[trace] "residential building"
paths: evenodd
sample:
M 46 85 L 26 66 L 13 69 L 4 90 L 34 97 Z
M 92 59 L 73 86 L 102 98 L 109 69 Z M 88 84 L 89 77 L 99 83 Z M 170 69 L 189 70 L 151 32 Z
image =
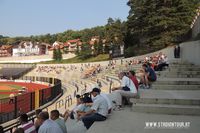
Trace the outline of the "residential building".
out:
M 65 42 L 67 43 L 64 43 L 64 49 L 65 49 L 69 52 L 76 52 L 78 48 L 80 51 L 81 49 L 81 47 L 82 43 L 80 39 L 75 39 L 73 40 L 69 40 Z
M 17 45 L 13 47 L 13 51 L 12 55 L 15 56 L 26 56 L 35 55 L 39 55 L 48 54 L 48 50 L 50 47 L 50 45 L 49 44 L 36 42 L 35 43 L 24 41 L 21 42 Z
M 10 45 L 4 45 L 0 46 L 0 57 L 5 57 L 12 56 L 12 47 L 14 46 Z

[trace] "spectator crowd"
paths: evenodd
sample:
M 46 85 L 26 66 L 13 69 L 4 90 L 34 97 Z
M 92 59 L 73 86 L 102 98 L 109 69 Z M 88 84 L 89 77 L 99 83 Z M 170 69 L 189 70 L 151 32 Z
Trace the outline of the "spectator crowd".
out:
M 121 59 L 121 63 L 125 68 L 129 67 L 129 69 L 118 72 L 118 77 L 120 81 L 120 86 L 118 87 L 112 88 L 112 93 L 108 94 L 101 93 L 101 83 L 98 79 L 97 82 L 99 88 L 93 88 L 91 92 L 86 93 L 82 96 L 75 94 L 74 95 L 76 98 L 76 106 L 72 110 L 68 110 L 63 114 L 60 113 L 59 110 L 53 110 L 50 112 L 40 110 L 36 110 L 36 118 L 34 121 L 30 121 L 27 114 L 21 114 L 19 118 L 20 126 L 13 132 L 18 133 L 67 133 L 67 127 L 66 120 L 74 120 L 82 123 L 86 129 L 89 129 L 95 121 L 105 121 L 112 112 L 112 110 L 120 110 L 126 105 L 130 104 L 129 98 L 139 98 L 139 89 L 143 88 L 146 89 L 150 89 L 151 83 L 157 81 L 157 76 L 155 71 L 162 71 L 164 68 L 169 66 L 168 57 L 162 53 L 147 56 L 143 59 L 135 59 L 137 58 L 127 60 Z M 78 66 L 74 65 L 62 66 L 41 66 L 37 67 L 36 72 L 53 73 L 59 74 L 66 70 L 67 72 L 80 70 L 81 73 L 87 78 L 93 76 L 98 73 L 109 68 L 115 69 L 117 63 L 115 60 L 109 62 L 108 66 L 102 67 L 100 64 L 96 65 L 86 64 L 82 64 Z M 129 70 L 136 65 L 142 65 L 138 70 Z M 78 84 L 74 84 L 78 93 L 79 88 Z

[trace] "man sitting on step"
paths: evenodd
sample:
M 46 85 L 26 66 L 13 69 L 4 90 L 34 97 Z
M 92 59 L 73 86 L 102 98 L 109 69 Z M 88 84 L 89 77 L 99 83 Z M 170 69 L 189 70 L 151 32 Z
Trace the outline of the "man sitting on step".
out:
M 119 110 L 122 106 L 122 97 L 130 98 L 137 97 L 138 95 L 136 87 L 133 82 L 129 77 L 127 77 L 125 72 L 120 72 L 118 75 L 118 76 L 121 81 L 121 86 L 119 87 L 114 88 L 111 90 L 115 91 L 111 94 L 112 100 L 114 97 L 114 100 L 118 106 Z
M 141 78 L 140 82 L 144 84 L 146 89 L 149 89 L 150 87 L 150 82 L 153 82 L 157 80 L 157 77 L 155 72 L 151 67 L 146 64 L 143 64 L 142 67 L 143 71 L 144 69 L 143 73 L 140 73 L 140 80 Z
M 88 129 L 90 128 L 92 124 L 96 121 L 103 121 L 107 119 L 108 109 L 108 105 L 105 99 L 101 96 L 100 95 L 100 90 L 97 88 L 93 88 L 92 92 L 91 93 L 94 98 L 93 99 L 93 103 L 90 110 L 85 113 L 80 116 L 81 117 L 85 127 Z

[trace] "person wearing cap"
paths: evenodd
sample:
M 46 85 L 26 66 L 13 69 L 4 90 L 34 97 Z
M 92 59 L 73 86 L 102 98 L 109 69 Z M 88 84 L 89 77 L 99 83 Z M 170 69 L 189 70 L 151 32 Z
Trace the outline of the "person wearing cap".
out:
M 92 92 L 91 93 L 94 98 L 93 99 L 93 105 L 92 105 L 90 110 L 83 114 L 81 114 L 82 119 L 82 123 L 83 122 L 85 127 L 88 129 L 90 128 L 92 124 L 96 121 L 102 121 L 106 120 L 108 112 L 108 105 L 105 99 L 101 96 L 100 95 L 100 90 L 97 88 L 93 88 Z
M 81 119 L 81 115 L 85 113 L 91 109 L 92 102 L 93 102 L 91 98 L 88 96 L 86 96 L 80 100 L 82 100 L 83 107 L 82 105 L 76 112 L 77 114 L 77 119 Z

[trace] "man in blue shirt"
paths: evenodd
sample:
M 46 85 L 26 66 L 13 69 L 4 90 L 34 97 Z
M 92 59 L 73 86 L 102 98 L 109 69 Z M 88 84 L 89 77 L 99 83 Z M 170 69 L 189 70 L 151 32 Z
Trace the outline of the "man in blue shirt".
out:
M 152 82 L 157 80 L 157 77 L 155 72 L 151 67 L 146 64 L 143 64 L 142 66 L 145 71 L 145 76 L 144 74 L 146 88 L 149 88 L 149 81 L 151 81 Z

